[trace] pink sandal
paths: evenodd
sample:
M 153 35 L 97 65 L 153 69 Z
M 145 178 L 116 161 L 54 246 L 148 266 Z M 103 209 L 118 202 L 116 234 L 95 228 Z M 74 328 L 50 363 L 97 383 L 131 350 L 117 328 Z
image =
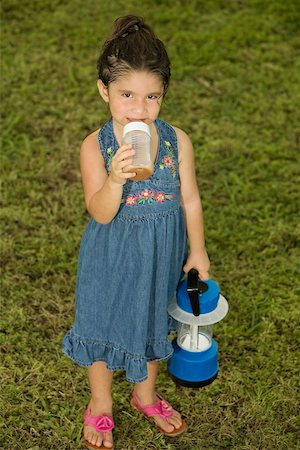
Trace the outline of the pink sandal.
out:
M 108 415 L 104 414 L 99 416 L 91 416 L 91 409 L 89 405 L 84 416 L 84 424 L 95 428 L 96 431 L 104 433 L 111 432 L 114 427 L 114 422 L 112 417 Z M 90 443 L 85 439 L 83 439 L 83 443 L 88 449 L 93 450 L 113 450 L 113 448 L 107 447 L 103 445 L 99 447 Z
M 165 420 L 173 415 L 173 409 L 171 405 L 163 399 L 160 395 L 156 393 L 156 395 L 159 399 L 154 404 L 150 405 L 143 406 L 137 397 L 136 393 L 134 388 L 133 395 L 131 401 L 131 406 L 140 412 L 148 418 L 152 418 L 156 416 L 160 416 Z M 155 423 L 156 427 L 158 428 L 161 433 L 167 436 L 177 436 L 186 431 L 187 427 L 186 422 L 182 419 L 182 424 L 180 428 L 174 428 L 173 432 L 168 432 L 164 430 Z

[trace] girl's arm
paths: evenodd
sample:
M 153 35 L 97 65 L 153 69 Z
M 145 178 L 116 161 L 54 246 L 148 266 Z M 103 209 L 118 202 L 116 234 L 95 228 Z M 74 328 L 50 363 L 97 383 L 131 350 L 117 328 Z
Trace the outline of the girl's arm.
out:
M 86 206 L 88 211 L 93 218 L 98 222 L 105 224 L 109 223 L 115 216 L 119 209 L 123 190 L 123 186 L 128 178 L 135 176 L 135 173 L 123 173 L 122 169 L 133 162 L 130 159 L 124 160 L 131 157 L 134 153 L 130 145 L 125 145 L 120 147 L 113 158 L 111 168 L 110 174 L 108 175 L 105 168 L 104 160 L 98 145 L 98 130 L 87 137 L 82 143 L 80 155 L 80 166 Z
M 203 217 L 201 201 L 196 178 L 193 147 L 189 137 L 182 130 L 175 128 L 178 140 L 179 162 L 179 174 L 181 186 L 181 197 L 186 219 L 187 233 L 190 246 L 190 253 L 183 269 L 186 273 L 193 268 L 197 269 L 199 273 L 199 277 L 204 280 L 209 279 L 209 259 L 206 250 L 205 243 Z

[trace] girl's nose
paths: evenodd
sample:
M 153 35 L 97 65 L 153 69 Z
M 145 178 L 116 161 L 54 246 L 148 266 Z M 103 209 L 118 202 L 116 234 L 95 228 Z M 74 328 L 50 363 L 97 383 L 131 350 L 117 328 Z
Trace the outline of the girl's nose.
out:
M 146 109 L 146 103 L 144 99 L 136 99 L 135 104 L 134 102 L 134 107 L 133 109 L 135 113 L 140 114 L 144 113 Z

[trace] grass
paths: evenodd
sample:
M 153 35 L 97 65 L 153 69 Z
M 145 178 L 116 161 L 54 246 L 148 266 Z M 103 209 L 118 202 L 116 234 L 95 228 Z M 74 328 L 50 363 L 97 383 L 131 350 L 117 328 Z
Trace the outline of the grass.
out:
M 100 43 L 109 32 L 115 17 L 132 12 L 144 15 L 167 45 L 172 61 L 172 82 L 161 116 L 189 133 L 194 144 L 198 178 L 204 206 L 207 246 L 212 264 L 212 277 L 217 280 L 230 302 L 230 313 L 215 329 L 220 349 L 220 374 L 213 384 L 200 390 L 177 388 L 169 378 L 164 363 L 158 379 L 159 390 L 188 417 L 189 432 L 177 439 L 164 438 L 129 408 L 130 386 L 122 373 L 116 373 L 114 386 L 115 450 L 212 450 L 225 449 L 248 450 L 291 450 L 299 448 L 299 355 L 299 277 L 300 273 L 299 242 L 299 162 L 300 140 L 299 93 L 300 69 L 299 6 L 297 0 L 231 0 L 149 1 L 124 0 L 94 2 L 46 0 L 7 0 L 2 3 L 2 61 L 1 84 L 2 110 L 2 202 L 1 357 L 0 448 L 7 450 L 80 449 L 82 418 L 89 397 L 85 369 L 77 367 L 61 353 L 61 341 L 73 318 L 76 267 L 81 236 L 88 219 L 84 206 L 79 169 L 79 147 L 83 138 L 107 119 L 107 111 L 97 95 L 95 63 Z

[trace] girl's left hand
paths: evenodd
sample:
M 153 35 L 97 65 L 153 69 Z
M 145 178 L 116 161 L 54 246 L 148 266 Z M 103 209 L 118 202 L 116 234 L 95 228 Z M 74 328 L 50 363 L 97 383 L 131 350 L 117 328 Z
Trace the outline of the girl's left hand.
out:
M 199 278 L 202 280 L 207 280 L 211 277 L 209 277 L 209 272 L 210 262 L 207 253 L 206 248 L 201 251 L 196 253 L 191 253 L 188 257 L 186 263 L 183 268 L 184 272 L 187 273 L 193 268 L 197 270 L 199 274 Z

